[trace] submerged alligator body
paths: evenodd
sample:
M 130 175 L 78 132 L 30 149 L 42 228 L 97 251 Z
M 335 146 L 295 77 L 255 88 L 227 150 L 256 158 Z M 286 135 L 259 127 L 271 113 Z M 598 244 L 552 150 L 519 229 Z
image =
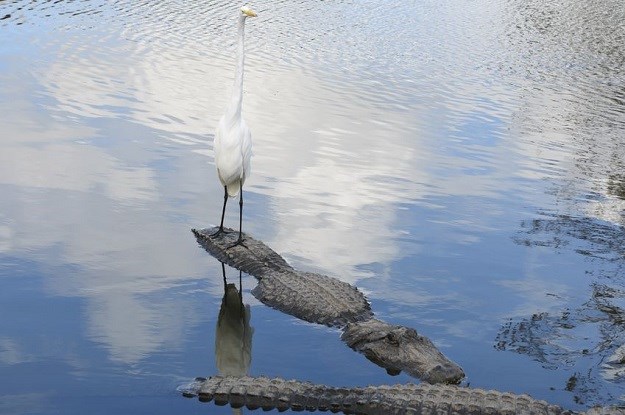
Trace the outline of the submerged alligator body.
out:
M 405 384 L 347 388 L 339 388 L 291 380 L 287 381 L 279 378 L 251 377 L 214 377 L 209 379 L 198 378 L 188 396 L 197 395 L 200 400 L 206 402 L 214 400 L 217 405 L 229 404 L 235 408 L 244 406 L 252 410 L 260 408 L 264 410 L 324 411 L 341 412 L 348 414 L 379 415 L 427 415 L 458 414 L 472 415 L 491 414 L 542 414 L 547 415 L 574 414 L 558 406 L 534 399 L 528 396 L 447 385 L 415 384 Z M 625 411 L 615 408 L 593 408 L 585 414 L 625 414 Z
M 391 374 L 397 374 L 402 370 L 413 376 L 430 383 L 458 383 L 464 376 L 464 370 L 444 356 L 428 338 L 420 335 L 412 328 L 390 324 L 374 318 L 365 296 L 355 287 L 338 279 L 315 273 L 298 271 L 289 265 L 281 256 L 259 241 L 244 234 L 244 245 L 229 247 L 236 241 L 238 233 L 231 230 L 216 237 L 211 236 L 218 228 L 193 230 L 199 243 L 217 259 L 257 278 L 260 284 L 251 291 L 253 295 L 267 305 L 306 321 L 343 329 L 342 339 L 353 349 L 362 353 L 371 361 L 384 368 Z

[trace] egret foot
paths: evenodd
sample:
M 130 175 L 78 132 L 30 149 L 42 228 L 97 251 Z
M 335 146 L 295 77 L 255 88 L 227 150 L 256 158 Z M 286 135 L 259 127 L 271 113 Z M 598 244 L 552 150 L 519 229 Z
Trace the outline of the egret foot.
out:
M 213 238 L 220 236 L 222 234 L 227 234 L 232 232 L 223 228 L 219 228 L 217 231 L 209 235 L 212 239 Z
M 227 247 L 226 249 L 229 249 L 238 246 L 242 246 L 246 248 L 248 248 L 244 243 L 244 242 L 243 238 L 239 237 L 239 239 L 235 242 Z

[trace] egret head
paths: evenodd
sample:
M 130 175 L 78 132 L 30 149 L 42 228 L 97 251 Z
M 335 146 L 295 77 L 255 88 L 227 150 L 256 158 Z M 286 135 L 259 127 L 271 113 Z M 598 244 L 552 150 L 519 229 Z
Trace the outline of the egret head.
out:
M 247 6 L 243 6 L 242 8 L 241 6 L 241 12 L 243 16 L 248 17 L 256 17 L 257 15 L 257 13 L 253 10 Z

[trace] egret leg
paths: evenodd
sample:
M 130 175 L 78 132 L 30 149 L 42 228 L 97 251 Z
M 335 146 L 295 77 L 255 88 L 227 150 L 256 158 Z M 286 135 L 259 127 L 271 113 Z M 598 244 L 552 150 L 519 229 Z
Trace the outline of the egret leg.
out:
M 222 211 L 221 221 L 219 229 L 209 236 L 214 237 L 221 235 L 220 234 L 225 232 L 223 227 L 226 208 L 226 206 L 228 198 L 227 188 L 228 187 L 224 186 L 224 201 Z
M 241 187 L 239 205 L 240 207 L 239 234 L 238 242 L 241 243 L 242 241 L 242 221 L 243 201 L 243 190 Z
M 225 269 L 225 266 L 223 262 L 221 262 L 222 272 L 223 281 L 224 285 L 224 292 L 228 291 L 227 290 L 227 281 Z
M 243 271 L 239 270 L 239 298 L 241 306 L 242 311 L 244 307 L 242 297 L 242 272 Z
M 239 236 L 237 240 L 234 244 L 230 245 L 229 248 L 240 245 L 245 245 L 243 244 L 242 231 L 242 221 L 243 201 L 243 190 L 241 187 L 240 193 L 239 208 L 240 206 L 239 235 Z
M 224 291 L 224 295 L 223 300 L 227 305 L 228 299 L 227 292 L 228 290 L 227 285 L 227 280 L 225 268 L 225 264 L 224 263 L 220 261 L 222 269 L 223 285 Z

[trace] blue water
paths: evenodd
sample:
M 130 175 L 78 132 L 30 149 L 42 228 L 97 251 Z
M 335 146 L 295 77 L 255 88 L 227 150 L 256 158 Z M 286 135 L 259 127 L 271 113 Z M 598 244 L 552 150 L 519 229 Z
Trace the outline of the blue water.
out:
M 618 362 L 625 339 L 625 145 L 624 4 L 616 1 L 566 4 L 504 0 L 492 2 L 298 2 L 251 3 L 260 16 L 248 22 L 243 114 L 253 133 L 254 156 L 245 192 L 244 230 L 272 247 L 297 268 L 321 272 L 360 287 L 381 319 L 416 328 L 466 371 L 465 385 L 523 393 L 575 410 L 608 403 L 623 405 L 625 367 Z M 101 413 L 233 413 L 231 409 L 183 398 L 176 388 L 197 377 L 216 374 L 216 324 L 224 291 L 220 263 L 199 247 L 189 229 L 218 224 L 223 192 L 213 165 L 212 133 L 229 99 L 233 74 L 237 7 L 230 3 L 98 1 L 25 2 L 0 1 L 0 414 Z M 257 281 L 243 274 L 243 302 L 249 305 L 253 331 L 248 374 L 293 378 L 334 385 L 362 385 L 417 381 L 406 375 L 391 376 L 340 342 L 340 331 L 303 322 L 262 305 L 250 293 Z M 235 201 L 230 202 L 225 224 L 234 227 L 239 219 Z M 238 284 L 238 271 L 226 267 L 228 282 Z

